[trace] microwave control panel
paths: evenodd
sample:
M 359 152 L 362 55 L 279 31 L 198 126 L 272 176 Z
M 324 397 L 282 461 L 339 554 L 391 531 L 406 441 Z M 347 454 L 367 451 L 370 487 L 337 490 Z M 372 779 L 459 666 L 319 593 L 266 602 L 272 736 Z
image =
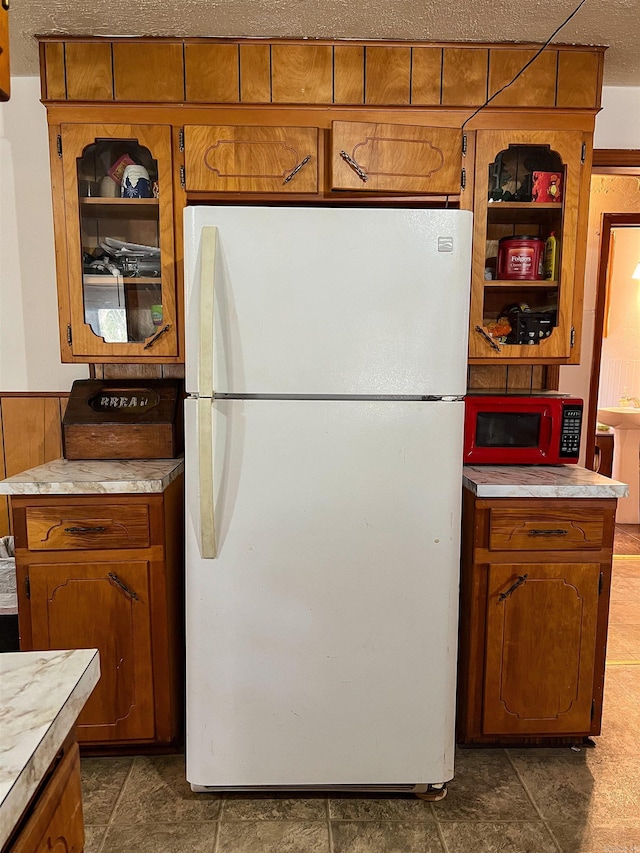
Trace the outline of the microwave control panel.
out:
M 559 456 L 562 458 L 571 458 L 578 457 L 579 453 L 581 429 L 582 417 L 582 407 L 574 406 L 563 407 Z

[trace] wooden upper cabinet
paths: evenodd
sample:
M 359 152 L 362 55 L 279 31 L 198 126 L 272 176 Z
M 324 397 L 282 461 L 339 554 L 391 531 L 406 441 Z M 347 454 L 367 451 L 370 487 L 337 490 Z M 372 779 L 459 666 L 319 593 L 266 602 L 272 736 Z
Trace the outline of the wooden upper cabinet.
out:
M 318 193 L 318 132 L 317 128 L 291 127 L 228 126 L 186 126 L 184 130 L 186 191 L 207 192 Z
M 8 8 L 8 0 L 3 0 L 0 3 L 0 101 L 5 101 L 9 99 L 10 95 L 10 66 Z
M 555 734 L 590 731 L 593 696 L 600 572 L 598 563 L 568 563 L 564 564 L 495 564 L 490 566 L 486 626 L 486 660 L 483 711 L 483 734 Z
M 173 181 L 170 128 L 166 126 L 136 125 L 62 124 L 61 131 L 63 197 L 53 188 L 54 215 L 64 226 L 66 257 L 58 256 L 58 278 L 63 360 L 101 361 L 175 361 L 178 357 L 178 328 L 174 233 Z M 119 177 L 125 163 L 143 166 L 149 177 L 146 188 L 147 197 L 121 197 L 122 187 L 112 179 L 110 172 Z M 52 162 L 54 176 L 60 169 L 60 160 L 57 156 Z M 160 317 L 159 323 L 154 320 L 154 311 Z M 158 196 L 152 195 L 152 184 Z
M 214 44 L 198 43 L 185 45 L 185 82 L 186 100 L 190 102 L 233 103 L 239 101 L 239 47 L 234 44 Z
M 501 361 L 518 360 L 522 363 L 549 362 L 568 363 L 575 359 L 576 334 L 572 332 L 580 320 L 575 315 L 576 293 L 581 293 L 583 269 L 578 251 L 580 240 L 579 225 L 586 227 L 585 211 L 588 204 L 587 161 L 589 140 L 581 131 L 514 130 L 482 131 L 476 133 L 474 212 L 474 230 L 469 349 L 470 360 Z M 548 279 L 536 268 L 530 277 L 503 274 L 497 263 L 501 239 L 525 235 L 545 241 L 552 233 L 557 241 L 559 259 Z M 537 180 L 559 181 L 561 189 L 555 196 L 536 194 Z M 521 318 L 523 312 L 531 316 Z
M 462 145 L 462 133 L 460 129 L 408 125 L 337 121 L 332 123 L 331 155 L 332 173 L 332 190 L 358 190 L 421 193 L 438 195 L 459 194 L 461 189 Z

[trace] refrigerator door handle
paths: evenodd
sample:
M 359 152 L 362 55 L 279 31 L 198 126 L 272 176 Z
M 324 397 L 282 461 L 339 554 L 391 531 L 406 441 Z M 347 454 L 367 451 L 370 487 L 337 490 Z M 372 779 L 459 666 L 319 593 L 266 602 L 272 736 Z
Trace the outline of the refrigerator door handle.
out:
M 200 397 L 197 402 L 198 446 L 199 484 L 200 546 L 202 558 L 217 558 L 217 550 L 214 510 L 213 444 L 212 400 Z
M 213 397 L 213 363 L 214 341 L 214 300 L 216 257 L 218 238 L 218 228 L 214 226 L 203 226 L 201 233 L 200 301 L 199 358 L 199 368 L 198 385 L 200 397 Z

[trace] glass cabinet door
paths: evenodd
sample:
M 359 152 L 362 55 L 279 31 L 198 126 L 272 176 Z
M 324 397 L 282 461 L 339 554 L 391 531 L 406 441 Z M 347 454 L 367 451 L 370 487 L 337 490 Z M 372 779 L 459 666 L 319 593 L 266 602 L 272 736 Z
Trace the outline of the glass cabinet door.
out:
M 477 139 L 474 218 L 474 259 L 472 277 L 470 359 L 499 361 L 516 359 L 522 363 L 566 361 L 570 358 L 576 247 L 576 236 L 581 174 L 582 134 L 578 132 L 509 131 L 480 131 Z
M 178 356 L 177 339 L 170 129 L 166 127 L 65 125 L 62 130 L 70 312 L 70 341 L 74 357 L 99 360 L 165 359 Z

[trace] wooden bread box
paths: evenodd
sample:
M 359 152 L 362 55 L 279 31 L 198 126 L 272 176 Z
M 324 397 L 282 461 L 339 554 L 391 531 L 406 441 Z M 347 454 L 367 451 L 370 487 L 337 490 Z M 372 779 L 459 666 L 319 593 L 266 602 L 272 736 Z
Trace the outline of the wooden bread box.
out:
M 62 425 L 64 458 L 71 460 L 176 458 L 183 452 L 183 383 L 180 379 L 98 380 L 74 380 Z

